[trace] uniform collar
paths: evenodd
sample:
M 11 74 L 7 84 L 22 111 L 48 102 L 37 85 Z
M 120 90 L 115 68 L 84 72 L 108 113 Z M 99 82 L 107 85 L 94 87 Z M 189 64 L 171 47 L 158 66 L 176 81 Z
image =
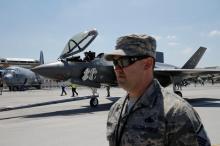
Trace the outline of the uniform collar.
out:
M 152 108 L 157 97 L 157 94 L 154 93 L 158 93 L 158 91 L 160 92 L 161 87 L 159 83 L 155 78 L 151 83 L 149 87 L 145 90 L 144 94 L 137 100 L 137 104 L 136 102 L 133 109 L 134 110 L 138 108 L 144 107 L 148 107 Z

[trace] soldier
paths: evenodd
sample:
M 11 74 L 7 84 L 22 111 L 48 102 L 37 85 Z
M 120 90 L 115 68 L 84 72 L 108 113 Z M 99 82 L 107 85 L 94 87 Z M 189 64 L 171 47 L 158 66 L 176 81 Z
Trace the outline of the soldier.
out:
M 145 35 L 139 35 L 133 34 L 118 38 L 115 50 L 112 53 L 105 56 L 106 60 L 113 61 L 115 71 L 118 83 L 120 87 L 127 91 L 127 96 L 118 100 L 111 108 L 108 116 L 107 125 L 107 137 L 110 146 L 186 146 L 210 146 L 210 141 L 201 122 L 200 118 L 196 111 L 183 99 L 176 95 L 165 90 L 153 76 L 153 72 L 155 63 L 156 41 L 153 37 Z

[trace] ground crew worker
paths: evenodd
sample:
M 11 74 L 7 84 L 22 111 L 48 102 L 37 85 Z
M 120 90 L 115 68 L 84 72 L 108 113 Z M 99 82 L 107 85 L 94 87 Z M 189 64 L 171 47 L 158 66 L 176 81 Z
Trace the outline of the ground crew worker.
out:
M 106 87 L 107 93 L 107 97 L 110 97 L 110 86 L 108 84 Z
M 72 97 L 76 96 L 75 95 L 75 92 L 78 97 L 78 92 L 76 90 L 76 84 L 70 84 L 70 86 L 72 90 Z
M 110 146 L 210 146 L 210 141 L 201 122 L 200 118 L 196 111 L 183 99 L 176 94 L 170 93 L 163 88 L 155 78 L 154 80 L 153 72 L 155 63 L 156 49 L 156 41 L 153 37 L 146 35 L 139 35 L 133 34 L 118 38 L 115 50 L 112 53 L 105 56 L 106 60 L 113 61 L 115 71 L 118 83 L 120 87 L 127 91 L 127 96 L 118 100 L 110 109 L 107 122 L 107 137 Z
M 63 82 L 61 85 L 62 93 L 61 91 L 61 96 L 62 96 L 64 95 L 62 94 L 67 95 L 66 89 L 65 91 L 66 86 Z

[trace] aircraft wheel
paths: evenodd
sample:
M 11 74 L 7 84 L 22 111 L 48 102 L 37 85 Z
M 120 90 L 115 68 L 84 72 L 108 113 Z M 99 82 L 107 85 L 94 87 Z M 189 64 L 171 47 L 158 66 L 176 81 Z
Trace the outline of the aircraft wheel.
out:
M 181 91 L 175 91 L 175 94 L 180 95 L 178 96 L 182 97 L 182 95 Z
M 90 106 L 92 107 L 96 107 L 98 104 L 98 99 L 96 98 L 91 98 L 90 101 Z

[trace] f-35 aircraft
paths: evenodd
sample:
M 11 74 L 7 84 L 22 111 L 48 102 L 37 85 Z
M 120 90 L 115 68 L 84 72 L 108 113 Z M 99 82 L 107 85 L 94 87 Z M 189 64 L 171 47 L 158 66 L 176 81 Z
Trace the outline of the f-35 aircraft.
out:
M 117 86 L 117 83 L 112 62 L 106 61 L 104 58 L 104 53 L 99 54 L 95 57 L 95 52 L 85 52 L 85 56 L 84 59 L 81 59 L 80 56 L 76 56 L 77 53 L 84 51 L 95 38 L 99 34 L 95 29 L 90 31 L 86 31 L 78 34 L 71 38 L 66 45 L 64 49 L 59 57 L 57 62 L 41 65 L 34 68 L 31 70 L 41 75 L 52 79 L 59 80 L 69 80 L 73 83 L 86 86 L 98 88 L 102 85 L 107 86 Z M 166 87 L 172 83 L 174 88 L 173 88 L 175 92 L 182 96 L 181 92 L 176 90 L 175 85 L 185 79 L 194 77 L 203 74 L 207 74 L 220 73 L 220 70 L 210 69 L 195 69 L 196 66 L 207 48 L 200 47 L 194 54 L 185 64 L 181 69 L 175 66 L 158 62 L 156 62 L 154 72 L 156 78 L 158 79 L 162 86 Z M 90 99 L 90 105 L 93 107 L 98 105 L 98 99 L 95 97 Z

